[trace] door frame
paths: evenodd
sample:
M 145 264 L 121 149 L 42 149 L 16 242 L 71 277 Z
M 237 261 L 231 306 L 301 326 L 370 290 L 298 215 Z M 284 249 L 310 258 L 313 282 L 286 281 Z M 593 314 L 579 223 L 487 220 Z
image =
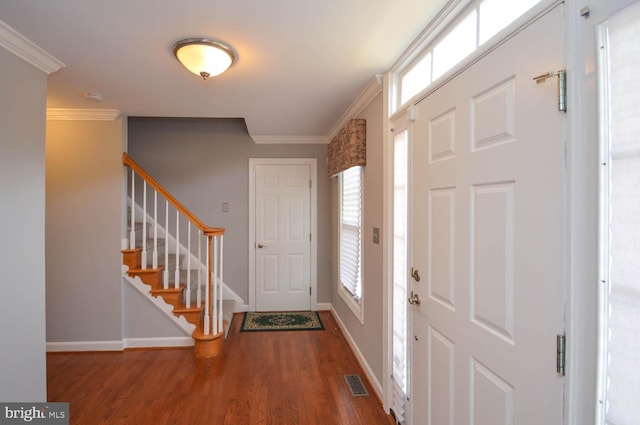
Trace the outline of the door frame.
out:
M 594 0 L 588 9 L 584 7 L 584 3 L 577 0 L 565 0 L 565 58 L 567 70 L 572 75 L 568 80 L 568 97 L 567 128 L 565 137 L 566 157 L 567 220 L 566 225 L 567 238 L 565 271 L 566 275 L 565 297 L 566 305 L 567 368 L 565 387 L 565 412 L 564 425 L 595 424 L 596 403 L 597 321 L 593 313 L 597 307 L 596 285 L 597 281 L 596 263 L 598 244 L 596 231 L 598 224 L 597 210 L 598 188 L 598 141 L 597 102 L 593 74 L 597 58 L 596 34 L 598 24 L 606 20 L 612 10 L 619 9 L 635 0 Z M 394 90 L 394 82 L 398 68 L 420 49 L 421 43 L 416 43 L 384 76 L 383 96 L 384 170 L 383 197 L 386 203 L 383 218 L 386 240 L 390 240 L 391 213 L 388 203 L 393 188 L 390 184 L 393 169 L 390 161 L 393 138 L 391 131 L 393 120 L 406 113 L 409 105 L 393 112 L 391 106 Z M 386 299 L 383 306 L 383 407 L 388 413 L 391 406 L 390 364 L 391 360 L 391 278 L 388 267 L 384 267 L 383 286 Z M 384 251 L 383 264 L 387 264 L 392 257 L 388 245 Z M 463 68 L 473 62 L 473 55 L 457 66 Z M 559 2 L 542 0 L 541 7 L 552 6 Z M 527 25 L 527 19 L 514 32 Z
M 255 167 L 258 165 L 280 165 L 284 166 L 291 165 L 305 165 L 309 166 L 310 172 L 311 188 L 310 199 L 310 230 L 312 235 L 311 239 L 310 254 L 310 284 L 311 288 L 310 307 L 312 311 L 317 310 L 317 243 L 318 239 L 317 234 L 317 158 L 249 158 L 249 207 L 248 226 L 249 230 L 248 249 L 249 266 L 248 271 L 249 276 L 248 311 L 255 311 L 256 303 L 256 275 L 255 246 L 256 242 L 255 237 L 255 216 L 256 212 L 255 199 L 256 192 L 255 181 Z

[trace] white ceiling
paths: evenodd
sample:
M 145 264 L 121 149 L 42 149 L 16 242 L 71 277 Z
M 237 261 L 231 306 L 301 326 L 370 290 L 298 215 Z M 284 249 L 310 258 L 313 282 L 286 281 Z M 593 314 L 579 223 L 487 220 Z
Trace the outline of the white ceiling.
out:
M 0 0 L 0 20 L 66 65 L 49 76 L 48 107 L 78 109 L 117 109 L 130 116 L 244 118 L 251 136 L 327 136 L 348 108 L 375 75 L 387 71 L 430 21 L 444 0 L 232 0 L 223 1 L 167 0 Z M 189 37 L 204 37 L 226 42 L 236 51 L 237 61 L 226 73 L 205 81 L 185 70 L 173 56 L 172 46 L 177 40 Z M 99 92 L 105 101 L 98 103 L 85 100 L 84 92 Z

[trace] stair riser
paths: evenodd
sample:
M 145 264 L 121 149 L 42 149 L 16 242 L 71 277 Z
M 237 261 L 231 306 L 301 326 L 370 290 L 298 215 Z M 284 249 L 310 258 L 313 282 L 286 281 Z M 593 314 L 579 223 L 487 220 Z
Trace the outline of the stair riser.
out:
M 142 281 L 144 283 L 151 286 L 154 289 L 161 289 L 162 285 L 163 278 L 162 277 L 163 269 L 133 270 L 130 269 L 128 274 L 133 277 L 139 277 Z
M 210 341 L 202 341 L 194 340 L 194 354 L 196 358 L 213 358 L 217 356 L 221 353 L 222 349 L 223 343 L 224 338 L 220 338 Z
M 170 253 L 168 260 L 168 270 L 175 270 L 176 260 L 175 253 Z M 146 248 L 147 248 L 147 264 L 151 266 L 153 259 L 153 246 L 148 244 Z M 158 250 L 158 265 L 161 265 L 165 266 L 165 256 L 163 251 Z M 180 254 L 177 262 L 181 267 L 185 264 L 184 259 L 185 256 L 182 254 Z M 137 244 L 137 246 L 141 247 L 141 244 Z
M 122 250 L 123 260 L 123 264 L 127 266 L 130 270 L 135 269 L 141 269 L 141 254 L 139 250 Z
M 180 292 L 178 293 L 164 294 L 160 295 L 166 303 L 170 304 L 172 305 L 174 309 L 179 307 L 181 305 L 182 301 L 182 293 Z
M 216 335 L 204 335 L 198 331 L 194 331 L 192 335 L 194 342 L 194 353 L 196 358 L 213 358 L 221 353 L 224 340 L 224 332 L 220 332 Z M 223 329 L 228 325 L 224 322 Z
M 201 311 L 197 312 L 191 312 L 181 313 L 177 314 L 180 315 L 184 316 L 187 321 L 192 324 L 196 326 L 196 328 L 201 329 L 202 327 L 202 318 L 203 316 Z

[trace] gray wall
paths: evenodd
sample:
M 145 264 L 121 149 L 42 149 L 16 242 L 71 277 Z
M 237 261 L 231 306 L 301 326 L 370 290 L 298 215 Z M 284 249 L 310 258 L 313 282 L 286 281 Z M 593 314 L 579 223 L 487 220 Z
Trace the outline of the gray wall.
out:
M 122 292 L 123 326 L 123 339 L 150 338 L 188 338 L 191 336 L 186 333 L 172 320 L 167 317 L 165 313 L 161 312 L 147 297 L 143 295 L 128 283 L 124 283 Z
M 47 121 L 46 166 L 46 224 L 47 342 L 121 341 L 122 337 L 121 260 L 122 202 L 122 161 L 124 118 L 113 121 Z
M 4 49 L 0 48 L 0 232 L 3 242 L 0 246 L 0 262 L 2 295 L 0 301 L 0 398 L 3 402 L 17 401 L 46 401 L 45 314 L 45 117 L 47 75 Z
M 134 160 L 207 225 L 225 228 L 224 279 L 226 284 L 248 304 L 248 201 L 249 181 L 248 158 L 280 158 L 293 157 L 318 158 L 318 302 L 325 303 L 330 301 L 330 212 L 329 181 L 326 174 L 326 145 L 256 145 L 247 133 L 243 120 L 225 119 L 210 120 L 200 119 L 173 119 L 129 118 L 129 154 Z M 230 203 L 230 213 L 222 213 L 222 202 Z
M 356 117 L 366 119 L 366 147 L 367 163 L 364 170 L 363 191 L 363 255 L 362 259 L 363 275 L 364 325 L 359 321 L 338 293 L 338 278 L 339 240 L 338 236 L 339 220 L 339 191 L 338 178 L 331 179 L 333 254 L 333 278 L 331 288 L 332 296 L 331 300 L 333 307 L 362 353 L 367 363 L 381 385 L 383 381 L 383 298 L 384 291 L 383 282 L 383 240 L 378 244 L 374 244 L 372 235 L 374 226 L 380 228 L 380 235 L 384 234 L 382 227 L 383 217 L 383 121 L 382 94 L 380 94 Z

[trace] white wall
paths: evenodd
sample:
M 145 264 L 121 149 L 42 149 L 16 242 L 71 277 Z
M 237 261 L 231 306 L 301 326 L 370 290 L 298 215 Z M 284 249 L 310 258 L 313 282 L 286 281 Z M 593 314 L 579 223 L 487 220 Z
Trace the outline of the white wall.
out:
M 122 159 L 124 117 L 112 121 L 47 121 L 46 144 L 46 219 L 47 343 L 100 341 L 120 341 L 122 337 L 122 279 L 121 275 L 122 189 Z
M 0 233 L 2 240 L 0 247 L 0 262 L 2 295 L 0 301 L 0 397 L 3 402 L 20 401 L 46 401 L 45 312 L 45 115 L 47 75 L 0 47 Z
M 384 232 L 382 228 L 383 218 L 383 122 L 382 94 L 378 94 L 356 118 L 364 118 L 366 122 L 366 150 L 367 162 L 364 170 L 363 191 L 363 236 L 362 240 L 363 258 L 363 273 L 364 325 L 359 321 L 338 293 L 338 261 L 339 191 L 338 178 L 331 179 L 332 219 L 332 230 L 333 240 L 332 247 L 333 269 L 331 287 L 331 304 L 358 348 L 371 371 L 381 386 L 383 379 L 383 263 L 383 243 L 382 236 Z M 380 244 L 373 243 L 373 227 L 380 228 Z

